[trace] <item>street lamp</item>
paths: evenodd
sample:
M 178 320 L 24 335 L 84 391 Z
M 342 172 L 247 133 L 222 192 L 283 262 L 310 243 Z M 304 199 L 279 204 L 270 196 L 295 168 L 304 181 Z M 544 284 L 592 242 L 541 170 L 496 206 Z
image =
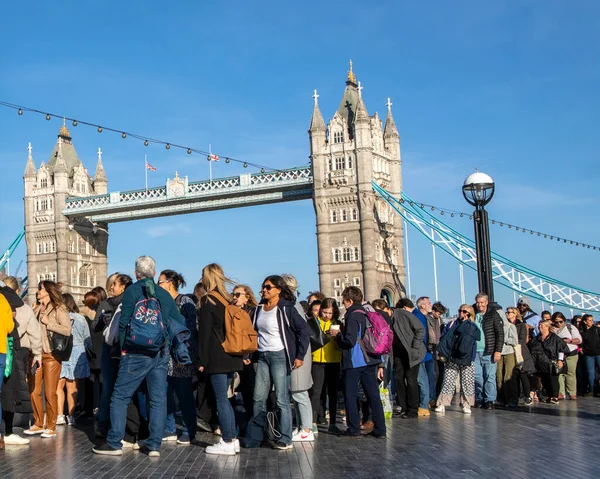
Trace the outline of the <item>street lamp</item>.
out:
M 488 217 L 487 212 L 484 207 L 491 201 L 495 191 L 495 186 L 494 182 L 490 176 L 476 170 L 476 172 L 468 176 L 464 182 L 462 189 L 463 194 L 467 202 L 476 208 L 473 215 L 474 224 L 479 291 L 487 294 L 490 302 L 494 301 L 492 269 L 490 243 Z

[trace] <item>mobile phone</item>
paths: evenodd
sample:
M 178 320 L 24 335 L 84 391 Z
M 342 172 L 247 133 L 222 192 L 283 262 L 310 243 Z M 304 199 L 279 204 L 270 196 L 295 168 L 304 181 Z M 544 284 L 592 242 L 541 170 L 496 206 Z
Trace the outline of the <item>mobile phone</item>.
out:
M 35 376 L 36 373 L 39 366 L 37 362 L 38 361 L 34 361 L 34 362 L 31 369 L 31 375 L 34 376 Z

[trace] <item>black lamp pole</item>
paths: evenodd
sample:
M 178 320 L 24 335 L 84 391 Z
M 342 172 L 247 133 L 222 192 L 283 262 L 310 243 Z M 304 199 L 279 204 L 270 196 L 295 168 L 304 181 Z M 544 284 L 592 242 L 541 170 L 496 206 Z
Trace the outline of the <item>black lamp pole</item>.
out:
M 489 228 L 488 215 L 484 207 L 491 200 L 495 190 L 495 185 L 491 178 L 487 175 L 480 172 L 476 172 L 467 178 L 463 186 L 463 194 L 467 202 L 476 207 L 473 216 L 477 262 L 478 283 L 479 291 L 487 294 L 490 302 L 494 302 L 492 267 Z

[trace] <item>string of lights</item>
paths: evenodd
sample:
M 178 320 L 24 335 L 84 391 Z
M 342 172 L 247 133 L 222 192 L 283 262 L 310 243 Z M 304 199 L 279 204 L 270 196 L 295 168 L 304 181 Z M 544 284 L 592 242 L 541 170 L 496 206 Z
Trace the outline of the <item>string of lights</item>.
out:
M 0 101 L 0 106 L 15 110 L 20 117 L 26 112 L 35 113 L 44 116 L 49 121 L 53 118 L 69 121 L 75 127 L 81 125 L 95 128 L 99 134 L 105 131 L 120 134 L 123 139 L 132 138 L 142 141 L 144 146 L 152 144 L 163 145 L 168 151 L 172 148 L 183 150 L 188 154 L 196 153 L 207 157 L 207 159 L 225 157 L 225 163 L 233 162 L 242 164 L 244 168 L 251 167 L 260 169 L 261 173 L 268 171 L 276 172 L 280 170 L 278 169 L 245 161 L 230 156 L 218 155 L 212 152 L 138 134 L 90 122 L 75 119 L 68 116 L 49 112 L 3 101 Z M 528 233 L 551 240 L 584 248 L 600 251 L 600 247 L 577 241 L 564 238 L 515 225 L 505 222 L 491 219 L 491 224 L 510 229 L 514 228 L 518 232 Z M 411 206 L 416 204 L 422 209 L 428 208 L 432 211 L 437 211 L 443 215 L 473 218 L 471 214 L 417 202 L 411 202 Z M 400 202 L 405 202 L 401 197 Z
M 43 116 L 49 121 L 53 118 L 61 119 L 70 122 L 74 128 L 80 125 L 95 128 L 99 134 L 105 131 L 120 134 L 123 139 L 130 137 L 142 141 L 144 146 L 148 146 L 151 144 L 163 145 L 169 151 L 171 148 L 183 150 L 190 154 L 194 153 L 206 156 L 209 161 L 214 160 L 214 158 L 225 157 L 225 163 L 235 162 L 243 165 L 244 168 L 251 167 L 259 169 L 263 173 L 268 170 L 276 173 L 280 169 L 273 168 L 223 155 L 218 155 L 212 152 L 150 137 L 149 136 L 141 135 L 123 130 L 104 126 L 94 123 L 75 119 L 68 116 L 49 112 L 36 109 L 3 101 L 0 101 L 0 106 L 15 110 L 20 117 L 26 112 L 39 114 Z
M 600 246 L 596 246 L 581 242 L 581 241 L 572 240 L 526 228 L 502 221 L 491 219 L 490 222 L 493 225 L 498 225 L 510 229 L 514 228 L 516 232 L 528 233 L 531 235 L 537 235 L 537 237 L 548 239 L 579 247 L 600 251 Z M 453 218 L 456 217 L 468 217 L 471 221 L 473 217 L 471 214 L 445 208 L 441 208 L 436 206 L 418 202 L 410 201 L 411 206 L 415 205 L 422 209 L 429 209 L 433 212 L 438 211 L 441 216 L 448 215 Z M 400 203 L 405 203 L 404 199 L 400 198 Z

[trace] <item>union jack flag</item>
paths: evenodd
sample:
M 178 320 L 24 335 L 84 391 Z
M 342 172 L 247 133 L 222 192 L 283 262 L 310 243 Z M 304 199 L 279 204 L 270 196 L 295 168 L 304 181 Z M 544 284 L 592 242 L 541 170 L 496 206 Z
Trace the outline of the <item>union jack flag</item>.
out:
M 146 166 L 147 170 L 154 171 L 156 171 L 156 167 L 153 166 L 147 162 L 146 161 Z
M 218 162 L 220 157 L 214 154 L 209 154 L 208 157 L 208 161 L 213 161 Z

